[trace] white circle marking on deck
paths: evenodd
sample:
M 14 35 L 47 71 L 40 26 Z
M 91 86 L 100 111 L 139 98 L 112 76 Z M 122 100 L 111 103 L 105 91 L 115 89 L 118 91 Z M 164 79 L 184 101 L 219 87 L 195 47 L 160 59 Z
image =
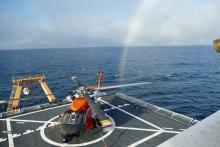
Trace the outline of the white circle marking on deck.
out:
M 52 140 L 51 140 L 46 136 L 44 131 L 47 125 L 53 120 L 59 117 L 57 116 L 56 116 L 52 118 L 43 125 L 40 131 L 41 138 L 46 142 L 52 145 L 66 147 L 70 147 L 85 146 L 93 144 L 98 142 L 106 138 L 114 131 L 115 127 L 115 123 L 113 119 L 108 115 L 106 114 L 107 117 L 110 118 L 111 121 L 113 126 L 113 129 L 111 130 L 107 133 L 101 137 L 98 138 L 92 141 L 82 143 L 78 144 L 72 144 L 62 143 L 56 142 Z

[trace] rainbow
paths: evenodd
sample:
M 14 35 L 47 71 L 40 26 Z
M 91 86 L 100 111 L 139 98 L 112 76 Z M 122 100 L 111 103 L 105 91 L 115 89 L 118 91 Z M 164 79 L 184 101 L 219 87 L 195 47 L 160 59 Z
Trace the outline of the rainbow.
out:
M 123 42 L 123 46 L 121 50 L 120 60 L 119 69 L 119 73 L 120 75 L 124 75 L 125 68 L 126 64 L 127 52 L 128 54 L 129 46 L 130 46 L 134 45 L 134 41 L 140 29 L 144 19 L 145 18 L 146 10 L 148 10 L 154 6 L 156 1 L 157 0 L 141 0 L 139 4 L 137 6 L 135 10 L 135 12 L 131 20 L 131 22 L 128 28 L 127 34 L 125 36 L 125 40 Z M 123 82 L 121 78 L 119 81 L 119 82 Z

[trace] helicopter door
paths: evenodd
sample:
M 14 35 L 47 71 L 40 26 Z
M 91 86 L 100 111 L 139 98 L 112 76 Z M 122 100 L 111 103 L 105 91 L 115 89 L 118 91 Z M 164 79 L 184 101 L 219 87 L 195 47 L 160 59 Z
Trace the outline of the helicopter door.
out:
M 85 129 L 90 129 L 94 128 L 94 125 L 92 116 L 92 112 L 91 108 L 88 108 L 85 114 L 84 115 L 84 125 Z

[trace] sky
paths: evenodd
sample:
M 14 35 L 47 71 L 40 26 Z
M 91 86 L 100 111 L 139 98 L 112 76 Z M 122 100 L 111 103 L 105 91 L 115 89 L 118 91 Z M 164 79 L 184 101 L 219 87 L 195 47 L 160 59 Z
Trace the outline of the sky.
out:
M 5 49 L 53 48 L 74 47 L 119 46 L 149 46 L 172 45 L 211 45 L 214 39 L 220 38 L 220 0 L 185 0 L 181 1 L 173 0 L 86 0 L 12 0 L 0 0 L 0 49 Z

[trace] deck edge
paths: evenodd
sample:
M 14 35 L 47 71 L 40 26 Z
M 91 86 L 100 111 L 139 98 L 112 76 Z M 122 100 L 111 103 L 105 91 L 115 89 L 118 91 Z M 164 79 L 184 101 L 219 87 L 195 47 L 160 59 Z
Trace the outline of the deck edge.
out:
M 148 103 L 144 101 L 127 95 L 123 93 L 118 92 L 117 94 L 116 92 L 116 97 L 118 97 L 122 99 L 126 100 L 132 103 L 134 103 L 146 109 L 156 113 L 177 121 L 188 125 L 191 126 L 199 122 L 199 121 L 190 117 L 186 116 L 182 114 L 177 113 L 161 107 Z
M 46 109 L 47 108 L 54 107 L 67 104 L 69 102 L 65 101 L 60 101 L 62 102 L 52 103 L 54 104 L 47 103 L 36 105 L 28 107 L 22 108 L 19 109 L 6 112 L 4 112 L 0 113 L 0 118 L 5 118 L 17 115 L 26 113 L 35 111 L 40 110 Z

